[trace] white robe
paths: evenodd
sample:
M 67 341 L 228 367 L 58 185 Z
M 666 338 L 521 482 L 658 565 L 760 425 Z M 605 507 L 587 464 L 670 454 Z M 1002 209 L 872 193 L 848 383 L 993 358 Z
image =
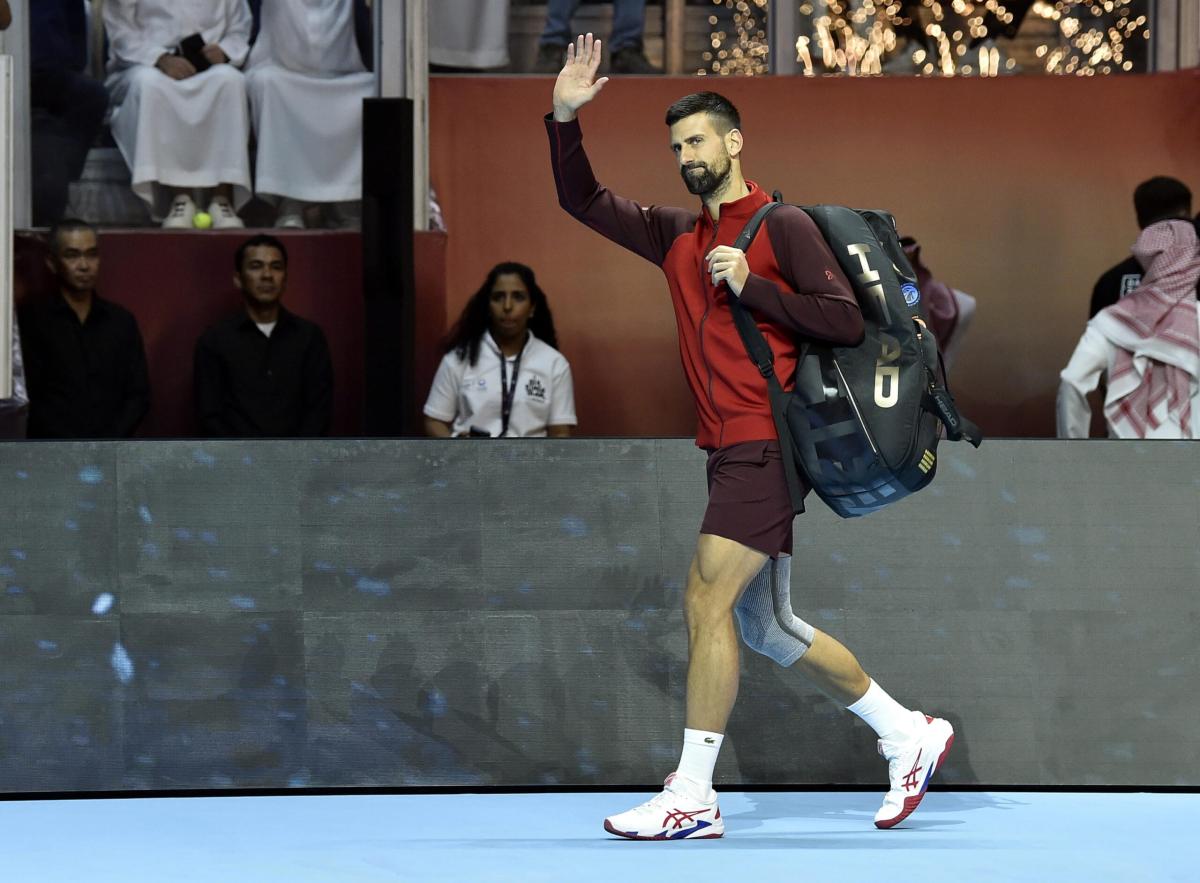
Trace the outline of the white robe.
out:
M 150 205 L 153 216 L 162 217 L 167 201 L 159 184 L 175 188 L 210 188 L 224 183 L 233 184 L 235 208 L 242 206 L 250 197 L 250 176 L 248 155 L 249 119 L 243 74 L 237 69 L 246 60 L 253 21 L 246 0 L 106 0 L 102 11 L 110 45 L 108 85 L 112 106 L 111 132 L 131 170 L 133 191 Z M 206 43 L 218 43 L 231 62 L 176 82 L 154 66 L 162 54 L 172 52 L 185 38 L 198 32 Z
M 1086 439 L 1089 435 L 1092 411 L 1086 396 L 1097 388 L 1101 376 L 1111 376 L 1116 363 L 1118 348 L 1089 322 L 1067 366 L 1060 373 L 1060 386 L 1057 399 L 1057 438 Z M 1169 413 L 1165 398 L 1156 409 L 1155 416 L 1160 425 L 1144 437 L 1152 439 L 1187 439 L 1180 424 Z M 1200 438 L 1200 373 L 1193 373 L 1191 383 L 1191 438 Z M 1109 436 L 1113 438 L 1138 438 L 1123 431 L 1121 426 L 1108 425 Z M 1110 384 L 1106 391 L 1106 405 L 1121 395 Z M 1200 326 L 1200 305 L 1197 305 L 1197 321 Z
M 256 190 L 260 195 L 287 197 L 308 202 L 337 202 L 361 199 L 362 101 L 376 94 L 375 76 L 364 69 L 355 38 L 353 0 L 263 0 L 259 35 L 250 55 L 246 80 L 257 143 Z
M 439 0 L 429 4 L 429 58 L 432 63 L 446 66 L 479 69 L 503 67 L 509 64 L 508 42 L 509 0 Z

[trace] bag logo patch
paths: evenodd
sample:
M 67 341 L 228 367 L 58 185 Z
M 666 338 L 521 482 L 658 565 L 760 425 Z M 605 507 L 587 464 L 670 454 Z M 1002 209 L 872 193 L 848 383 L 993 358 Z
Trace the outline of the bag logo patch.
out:
M 901 291 L 904 297 L 906 304 L 910 306 L 915 305 L 920 299 L 919 289 L 914 285 L 910 283 L 906 283 L 901 286 Z

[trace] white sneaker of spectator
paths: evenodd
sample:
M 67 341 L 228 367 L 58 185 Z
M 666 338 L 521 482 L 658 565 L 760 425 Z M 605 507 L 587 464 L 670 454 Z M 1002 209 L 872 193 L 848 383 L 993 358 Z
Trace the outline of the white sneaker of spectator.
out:
M 213 196 L 208 208 L 208 213 L 212 219 L 212 225 L 214 229 L 227 229 L 244 228 L 244 223 L 236 213 L 228 198 L 221 195 Z
M 185 193 L 177 193 L 174 197 L 166 215 L 161 225 L 163 229 L 191 229 L 193 225 L 193 219 L 196 213 L 196 206 L 191 196 Z
M 276 228 L 293 229 L 302 229 L 306 227 L 305 216 L 305 204 L 295 199 L 284 197 L 280 202 L 275 224 Z

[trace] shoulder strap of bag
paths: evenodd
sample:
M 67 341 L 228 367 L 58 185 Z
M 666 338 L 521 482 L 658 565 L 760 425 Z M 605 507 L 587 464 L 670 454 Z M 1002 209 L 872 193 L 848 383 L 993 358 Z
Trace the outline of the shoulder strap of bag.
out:
M 739 297 L 729 292 L 728 301 L 739 334 L 749 357 L 767 383 L 772 413 L 777 432 L 791 501 L 795 514 L 803 511 L 803 490 L 794 456 L 791 434 L 786 418 L 787 395 L 780 384 L 774 369 L 774 353 L 760 331 L 748 308 L 742 304 Z M 747 223 L 734 243 L 734 247 L 745 252 L 770 213 L 781 205 L 780 196 L 776 191 L 776 200 L 761 207 Z M 802 363 L 808 351 L 808 342 L 801 343 L 797 367 Z
M 940 350 L 938 356 L 942 384 L 933 384 L 923 397 L 923 406 L 937 416 L 944 426 L 947 438 L 952 441 L 966 440 L 975 448 L 980 447 L 983 437 L 979 427 L 959 412 L 949 388 L 948 373 Z

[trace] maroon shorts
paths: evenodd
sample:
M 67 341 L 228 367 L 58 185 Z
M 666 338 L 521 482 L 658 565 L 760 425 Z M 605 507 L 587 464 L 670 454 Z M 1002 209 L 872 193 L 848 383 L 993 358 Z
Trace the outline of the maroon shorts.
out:
M 781 553 L 791 554 L 793 510 L 778 441 L 768 440 L 738 443 L 709 451 L 707 466 L 709 502 L 699 531 L 730 539 L 773 557 Z

